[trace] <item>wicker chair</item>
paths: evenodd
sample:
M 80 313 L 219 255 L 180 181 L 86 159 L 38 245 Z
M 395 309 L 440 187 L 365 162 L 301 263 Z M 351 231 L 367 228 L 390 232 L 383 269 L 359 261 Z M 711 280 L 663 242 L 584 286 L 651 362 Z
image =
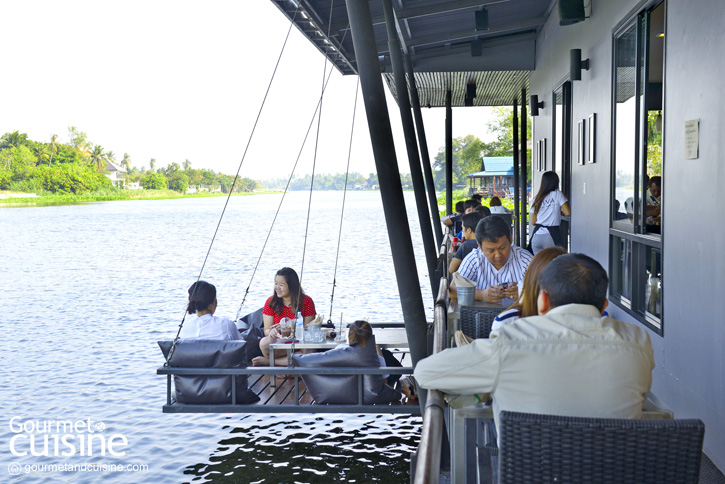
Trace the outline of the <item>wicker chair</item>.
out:
M 493 320 L 498 314 L 502 312 L 504 308 L 499 306 L 495 307 L 461 306 L 460 311 L 459 329 L 467 336 L 475 339 L 480 338 L 488 338 Z
M 498 484 L 514 483 L 519 484 L 548 482 L 602 484 L 607 483 L 698 484 L 704 432 L 704 424 L 699 420 L 637 420 L 588 418 L 541 415 L 502 411 L 500 415 Z

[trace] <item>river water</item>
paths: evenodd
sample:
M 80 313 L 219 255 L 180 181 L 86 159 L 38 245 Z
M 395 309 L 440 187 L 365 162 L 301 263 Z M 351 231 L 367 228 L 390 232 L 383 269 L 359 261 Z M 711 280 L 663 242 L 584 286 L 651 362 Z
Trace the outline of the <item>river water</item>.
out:
M 226 199 L 218 198 L 96 203 L 45 207 L 0 208 L 0 233 L 2 310 L 0 320 L 2 370 L 0 452 L 0 474 L 3 482 L 41 483 L 52 482 L 250 482 L 261 483 L 304 482 L 408 482 L 409 456 L 417 445 L 420 419 L 407 416 L 371 415 L 170 415 L 160 412 L 165 400 L 166 379 L 154 372 L 164 361 L 155 341 L 173 338 L 183 315 L 187 288 L 199 274 Z M 285 265 L 301 270 L 309 193 L 294 192 L 287 195 L 253 280 L 252 275 L 282 195 L 231 197 L 201 277 L 217 285 L 219 304 L 216 315 L 234 317 L 249 286 L 242 314 L 255 310 L 271 295 L 275 271 Z M 402 316 L 379 192 L 348 192 L 332 314 L 335 322 L 366 318 L 372 321 L 402 321 Z M 328 316 L 343 192 L 313 192 L 302 280 L 305 291 L 314 299 L 318 313 Z M 426 312 L 432 320 L 431 286 L 427 277 L 412 193 L 405 193 Z M 81 438 L 91 439 L 94 455 L 80 455 Z M 76 453 L 71 455 L 61 436 L 69 431 Z M 61 429 L 51 421 L 74 421 L 74 429 Z M 121 464 L 129 470 L 109 472 Z

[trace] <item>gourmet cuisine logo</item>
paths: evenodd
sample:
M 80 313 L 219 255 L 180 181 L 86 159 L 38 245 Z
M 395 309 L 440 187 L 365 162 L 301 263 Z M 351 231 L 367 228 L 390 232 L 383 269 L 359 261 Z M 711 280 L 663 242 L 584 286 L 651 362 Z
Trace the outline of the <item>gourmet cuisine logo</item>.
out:
M 35 456 L 54 457 L 61 456 L 65 457 L 76 456 L 103 456 L 122 457 L 127 455 L 125 449 L 128 445 L 128 441 L 124 435 L 103 433 L 106 428 L 103 422 L 95 422 L 90 418 L 83 420 L 24 420 L 20 417 L 13 417 L 9 422 L 9 430 L 14 434 L 11 438 L 9 444 L 11 453 L 15 456 Z

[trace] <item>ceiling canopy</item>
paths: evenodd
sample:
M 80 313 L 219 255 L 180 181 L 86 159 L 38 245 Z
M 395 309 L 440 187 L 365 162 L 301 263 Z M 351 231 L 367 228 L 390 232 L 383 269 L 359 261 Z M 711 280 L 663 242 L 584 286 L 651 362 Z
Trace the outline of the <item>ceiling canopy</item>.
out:
M 445 91 L 452 90 L 452 106 L 463 106 L 467 84 L 476 83 L 476 95 L 472 104 L 476 106 L 510 105 L 523 89 L 528 89 L 528 73 L 534 69 L 536 38 L 555 5 L 555 0 L 498 0 L 494 1 L 450 0 L 391 0 L 395 11 L 397 30 L 403 50 L 410 56 L 422 106 L 445 106 Z M 344 74 L 357 74 L 357 67 L 345 0 L 271 0 L 319 50 Z M 377 48 L 384 77 L 391 91 L 397 97 L 393 80 L 382 0 L 369 0 Z

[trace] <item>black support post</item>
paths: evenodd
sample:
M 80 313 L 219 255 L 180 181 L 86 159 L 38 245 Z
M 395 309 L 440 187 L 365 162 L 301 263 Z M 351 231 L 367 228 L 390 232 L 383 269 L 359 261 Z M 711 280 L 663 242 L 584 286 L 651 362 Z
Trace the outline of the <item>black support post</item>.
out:
M 443 234 L 441 224 L 435 185 L 430 159 L 418 92 L 414 74 L 413 67 L 409 54 L 405 54 L 404 56 L 415 122 L 417 130 L 421 159 L 429 201 L 435 237 L 439 248 L 443 241 Z
M 452 94 L 449 88 L 446 95 L 446 113 L 445 128 L 446 166 L 446 214 L 453 214 L 452 191 L 452 119 L 452 109 L 451 105 L 452 101 Z
M 401 118 L 416 202 L 416 206 L 420 225 L 432 294 L 434 299 L 437 297 L 439 283 L 436 277 L 437 249 L 433 235 L 430 215 L 426 198 L 425 189 L 416 139 L 415 129 L 412 115 L 404 69 L 400 43 L 397 33 L 391 0 L 382 1 L 388 37 L 388 41 Z
M 525 87 L 522 91 L 521 116 L 520 122 L 521 130 L 520 142 L 521 178 L 522 193 L 521 212 L 521 242 L 522 246 L 526 246 L 528 242 L 528 237 L 527 197 L 528 195 L 527 186 L 527 116 L 526 101 L 527 97 Z
M 410 346 L 413 365 L 426 356 L 427 350 L 427 325 L 416 265 L 400 179 L 393 138 L 382 80 L 368 0 L 346 0 L 354 48 L 375 160 L 386 222 L 408 341 Z M 421 392 L 421 406 L 425 401 L 425 394 Z M 393 288 L 379 288 L 383 291 Z
M 519 198 L 521 196 L 520 187 L 520 172 L 519 167 L 520 163 L 519 154 L 518 117 L 518 104 L 516 99 L 513 100 L 513 124 L 512 128 L 513 136 L 513 159 L 514 181 L 514 243 L 519 246 L 522 246 L 521 242 L 520 231 L 521 224 Z

